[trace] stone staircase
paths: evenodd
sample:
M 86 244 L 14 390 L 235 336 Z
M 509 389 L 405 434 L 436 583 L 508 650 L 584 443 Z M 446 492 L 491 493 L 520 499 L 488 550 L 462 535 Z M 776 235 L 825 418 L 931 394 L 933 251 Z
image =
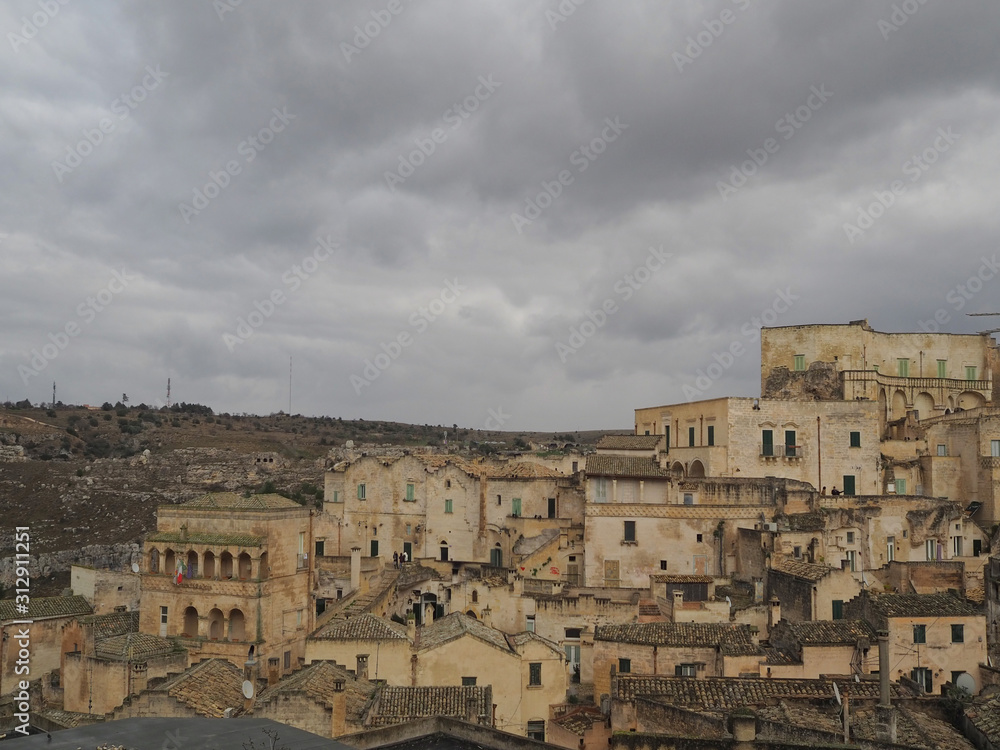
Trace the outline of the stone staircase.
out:
M 641 599 L 638 604 L 638 623 L 665 621 L 665 619 L 661 611 L 655 601 L 647 599 Z
M 362 594 L 356 591 L 337 602 L 318 617 L 316 622 L 317 628 L 326 624 L 335 619 L 346 619 L 353 616 L 369 612 L 385 599 L 393 595 L 401 572 L 393 568 L 387 568 L 370 580 L 367 592 Z

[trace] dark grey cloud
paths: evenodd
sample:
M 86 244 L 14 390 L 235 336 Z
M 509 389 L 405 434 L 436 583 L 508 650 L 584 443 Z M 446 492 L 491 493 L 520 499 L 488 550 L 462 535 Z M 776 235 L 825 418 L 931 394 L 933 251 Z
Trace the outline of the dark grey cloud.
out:
M 574 1 L 454 3 L 432 0 L 274 4 L 245 0 L 220 16 L 218 3 L 66 3 L 27 39 L 39 2 L 20 0 L 0 10 L 0 160 L 0 321 L 0 398 L 44 400 L 56 379 L 64 401 L 161 400 L 171 376 L 174 397 L 230 411 L 266 412 L 287 408 L 288 358 L 294 366 L 293 410 L 304 413 L 479 426 L 500 409 L 511 428 L 567 429 L 629 426 L 633 406 L 676 401 L 710 363 L 737 344 L 746 350 L 705 395 L 754 394 L 760 385 L 755 326 L 867 319 L 880 330 L 912 330 L 944 309 L 949 331 L 968 332 L 994 325 L 964 313 L 996 309 L 996 280 L 963 297 L 966 281 L 1000 249 L 996 211 L 1000 108 L 996 10 L 983 2 L 765 3 L 749 0 L 678 3 Z M 652 247 L 670 256 L 637 284 Z M 890 206 L 872 206 L 896 181 Z M 576 331 L 583 345 L 560 352 Z M 131 280 L 112 289 L 115 271 Z

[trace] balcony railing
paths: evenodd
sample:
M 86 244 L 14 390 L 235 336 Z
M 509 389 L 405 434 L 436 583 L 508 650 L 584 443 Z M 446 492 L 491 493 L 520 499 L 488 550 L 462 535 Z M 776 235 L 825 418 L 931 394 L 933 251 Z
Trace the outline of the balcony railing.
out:
M 761 444 L 760 449 L 760 456 L 764 458 L 801 458 L 804 454 L 803 446 L 787 445 Z
M 987 391 L 991 389 L 992 385 L 990 380 L 969 380 L 945 378 L 923 377 L 906 377 L 889 375 L 872 370 L 844 370 L 841 374 L 845 382 L 860 382 L 875 381 L 884 385 L 905 388 L 936 389 L 955 390 L 959 391 L 970 390 Z

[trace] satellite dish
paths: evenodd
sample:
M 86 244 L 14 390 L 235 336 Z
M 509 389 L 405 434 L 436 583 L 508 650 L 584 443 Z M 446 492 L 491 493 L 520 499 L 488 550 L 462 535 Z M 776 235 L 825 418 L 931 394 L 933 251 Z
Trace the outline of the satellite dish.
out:
M 138 563 L 134 562 L 131 565 L 131 569 L 133 573 L 138 573 L 140 572 L 140 568 Z
M 253 698 L 254 694 L 254 688 L 252 682 L 248 680 L 244 680 L 242 686 L 242 691 L 245 698 L 249 699 Z
M 970 695 L 974 694 L 975 688 L 975 681 L 973 677 L 965 671 L 956 678 L 955 683 L 956 687 Z
M 838 685 L 835 682 L 833 683 L 834 695 L 838 704 L 838 705 L 842 705 L 842 701 Z

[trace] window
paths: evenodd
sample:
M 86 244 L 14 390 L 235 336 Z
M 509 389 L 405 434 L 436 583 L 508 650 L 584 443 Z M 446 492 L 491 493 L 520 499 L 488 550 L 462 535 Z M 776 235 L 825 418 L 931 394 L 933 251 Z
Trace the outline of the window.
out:
M 511 515 L 517 517 L 521 516 L 522 511 L 522 507 L 521 498 L 512 498 Z
M 913 644 L 926 644 L 926 625 L 922 624 L 913 625 Z
M 843 600 L 832 600 L 832 620 L 839 620 L 844 618 L 843 610 L 843 606 L 844 604 Z
M 462 686 L 477 686 L 477 677 L 473 676 L 464 676 L 461 678 L 462 682 Z
M 677 664 L 675 667 L 675 676 L 682 677 L 695 677 L 696 675 L 697 668 L 695 664 Z
M 410 535 L 412 532 L 412 528 L 411 524 L 406 524 L 405 531 L 406 535 Z
M 848 544 L 854 544 L 855 540 L 855 532 L 853 531 L 849 531 L 846 533 L 847 543 Z
M 964 624 L 951 624 L 951 643 L 964 643 Z
M 696 542 L 698 543 L 702 543 L 703 541 L 703 534 L 700 533 L 696 535 Z
M 849 571 L 855 572 L 857 567 L 856 550 L 848 550 L 846 553 L 846 566 Z
M 337 503 L 341 502 L 340 498 L 339 497 L 339 490 L 334 490 L 333 495 L 333 501 L 331 502 Z
M 925 544 L 926 560 L 932 561 L 937 559 L 937 540 L 933 539 L 928 539 Z
M 526 722 L 526 734 L 528 738 L 544 742 L 545 740 L 545 733 L 544 729 L 545 725 L 545 720 L 536 720 Z
M 953 538 L 953 557 L 961 557 L 963 552 L 963 539 L 960 535 Z
M 694 505 L 693 493 L 684 493 L 683 504 L 686 505 Z
M 631 660 L 627 658 L 618 658 L 618 673 L 626 674 L 631 672 Z
M 943 360 L 939 359 L 937 362 L 937 378 L 947 378 L 947 360 Z
M 325 540 L 317 540 L 315 543 L 315 554 L 317 557 L 321 557 L 325 555 Z
M 1000 457 L 1000 440 L 991 440 L 991 457 Z
M 793 430 L 785 430 L 785 450 L 784 455 L 786 456 L 793 457 L 797 455 L 796 446 L 796 432 Z
M 707 428 L 707 446 L 715 446 L 715 429 L 714 425 L 709 425 Z
M 802 550 L 801 546 L 793 546 L 793 558 L 797 560 L 802 560 Z
M 911 678 L 920 685 L 924 689 L 925 693 L 931 693 L 933 689 L 933 682 L 932 669 L 925 667 L 917 667 L 912 670 Z
M 635 521 L 624 521 L 624 530 L 623 541 L 627 543 L 634 542 L 636 541 L 636 532 Z
M 160 606 L 160 625 L 166 625 L 168 621 L 168 606 Z
M 695 446 L 695 427 L 688 427 L 689 446 Z
M 291 651 L 285 651 L 283 655 L 284 665 L 284 669 L 290 669 L 291 665 Z
M 854 448 L 861 447 L 861 435 L 860 431 L 850 431 L 850 447 Z
M 855 477 L 854 475 L 843 475 L 843 494 L 849 496 L 853 496 L 856 494 Z
M 668 453 L 671 445 L 670 438 L 670 426 L 668 425 L 664 427 L 665 441 L 665 448 Z
M 357 498 L 362 501 L 366 500 L 366 485 L 363 483 L 359 483 L 357 486 Z
M 803 371 L 806 369 L 805 364 L 805 355 L 794 355 L 794 371 Z
M 887 562 L 892 562 L 895 558 L 895 536 L 887 536 L 887 549 L 886 556 Z
M 529 686 L 542 686 L 542 663 L 538 662 L 529 663 Z
M 660 568 L 663 572 L 667 570 L 667 560 L 660 560 Z
M 895 479 L 895 494 L 900 495 L 906 495 L 906 479 Z
M 898 366 L 898 377 L 908 377 L 909 358 L 901 358 L 897 360 Z
M 415 485 L 412 483 L 407 483 L 405 490 L 405 502 L 415 502 Z
M 451 480 L 449 479 L 448 478 L 445 482 L 445 487 L 446 489 L 450 489 L 451 487 Z
M 947 444 L 937 444 L 936 451 L 938 456 L 948 456 L 947 449 Z
M 445 499 L 445 507 L 444 511 L 447 515 L 453 513 L 453 499 Z
M 761 454 L 764 456 L 774 456 L 773 443 L 773 430 L 768 429 L 766 430 L 762 430 L 762 449 Z
M 535 615 L 526 615 L 526 631 L 533 633 L 535 632 Z
M 595 493 L 595 501 L 601 503 L 607 502 L 607 479 L 603 477 L 599 477 L 594 480 Z
M 564 628 L 565 639 L 580 639 L 582 631 L 582 628 Z
M 378 541 L 373 539 L 374 540 L 370 540 L 370 557 L 378 557 L 379 545 Z
M 971 381 L 976 380 L 977 372 L 977 368 L 974 366 L 966 366 L 965 370 L 966 372 L 966 380 Z

